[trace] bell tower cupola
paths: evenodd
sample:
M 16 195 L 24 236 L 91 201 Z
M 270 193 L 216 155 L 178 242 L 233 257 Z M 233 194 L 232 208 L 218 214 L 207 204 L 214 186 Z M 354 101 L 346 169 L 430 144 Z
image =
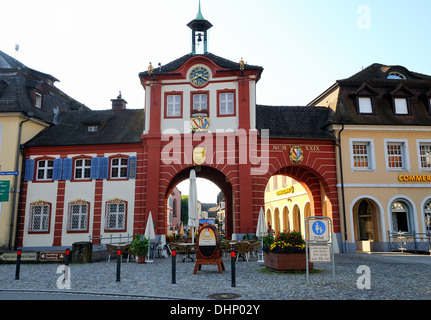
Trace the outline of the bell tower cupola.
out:
M 192 31 L 192 55 L 200 54 L 204 54 L 208 52 L 208 30 L 213 26 L 209 21 L 205 20 L 201 12 L 201 5 L 199 0 L 199 9 L 195 19 L 188 23 L 187 25 Z

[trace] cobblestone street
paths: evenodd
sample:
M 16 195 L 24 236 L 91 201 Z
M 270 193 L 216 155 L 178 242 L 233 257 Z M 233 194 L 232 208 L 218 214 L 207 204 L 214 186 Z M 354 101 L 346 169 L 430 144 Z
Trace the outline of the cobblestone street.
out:
M 94 293 L 149 299 L 181 299 L 202 300 L 209 299 L 262 300 L 431 300 L 431 284 L 429 280 L 429 273 L 431 269 L 431 257 L 427 255 L 417 255 L 405 253 L 383 253 L 359 254 L 335 254 L 335 280 L 332 279 L 332 265 L 328 263 L 315 264 L 307 284 L 305 272 L 299 273 L 280 274 L 269 271 L 261 264 L 252 259 L 248 262 L 239 260 L 236 264 L 236 287 L 231 287 L 231 265 L 230 258 L 224 258 L 225 271 L 219 275 L 216 265 L 205 265 L 197 274 L 193 274 L 194 262 L 177 261 L 176 284 L 172 284 L 172 268 L 171 259 L 155 258 L 153 263 L 139 264 L 132 262 L 123 262 L 121 266 L 121 281 L 116 281 L 116 264 L 115 259 L 110 262 L 99 262 L 84 264 L 70 264 L 70 289 L 58 289 L 57 282 L 62 275 L 56 271 L 62 265 L 53 263 L 45 264 L 21 264 L 20 280 L 15 280 L 15 264 L 0 264 L 0 291 L 39 291 L 69 293 Z M 358 266 L 368 266 L 370 271 L 370 289 L 359 289 L 357 283 L 364 272 L 357 273 Z

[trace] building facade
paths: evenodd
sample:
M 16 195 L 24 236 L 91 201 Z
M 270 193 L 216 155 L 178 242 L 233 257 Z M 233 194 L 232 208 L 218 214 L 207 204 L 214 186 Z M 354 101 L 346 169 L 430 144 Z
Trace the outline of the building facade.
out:
M 207 52 L 207 30 L 213 26 L 200 13 L 188 24 L 192 33 L 192 52 L 156 69 L 151 66 L 139 75 L 145 94 L 145 110 L 126 109 L 124 100 L 120 97 L 114 99 L 112 109 L 101 111 L 76 111 L 61 118 L 56 126 L 52 126 L 26 144 L 26 167 L 19 223 L 19 245 L 28 248 L 49 246 L 60 247 L 69 246 L 74 242 L 108 237 L 113 234 L 130 234 L 142 231 L 151 212 L 157 235 L 167 234 L 170 227 L 168 216 L 169 198 L 176 185 L 189 177 L 190 171 L 195 169 L 197 177 L 207 178 L 219 187 L 225 198 L 225 233 L 228 238 L 255 232 L 260 209 L 265 207 L 265 189 L 269 179 L 275 175 L 288 176 L 301 183 L 308 196 L 311 215 L 327 215 L 333 219 L 333 233 L 341 240 L 336 168 L 336 141 L 330 127 L 331 110 L 325 107 L 283 107 L 256 105 L 256 87 L 263 71 L 262 67 L 245 64 L 242 60 L 234 62 Z
M 340 215 L 344 217 L 343 232 L 345 251 L 349 252 L 362 251 L 386 251 L 397 248 L 391 247 L 391 240 L 398 232 L 409 236 L 412 247 L 406 249 L 419 250 L 430 230 L 431 188 L 431 77 L 413 72 L 401 66 L 390 66 L 375 64 L 346 79 L 340 80 L 309 104 L 309 106 L 324 106 L 333 110 L 332 124 L 338 141 L 337 169 L 339 196 L 342 209 Z
M 23 152 L 22 145 L 37 134 L 56 122 L 60 114 L 64 114 L 76 110 L 84 110 L 89 109 L 70 97 L 54 86 L 59 80 L 48 74 L 31 69 L 0 50 L 0 182 L 2 186 L 3 196 L 0 203 L 0 250 L 9 250 L 16 246 L 16 229 L 20 203 L 23 162 Z

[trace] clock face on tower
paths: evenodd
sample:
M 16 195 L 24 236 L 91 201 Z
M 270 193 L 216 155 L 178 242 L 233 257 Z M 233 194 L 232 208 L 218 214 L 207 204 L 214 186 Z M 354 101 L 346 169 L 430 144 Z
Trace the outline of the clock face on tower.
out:
M 189 78 L 192 84 L 196 86 L 203 86 L 208 82 L 209 78 L 209 73 L 207 69 L 203 67 L 199 66 L 195 68 L 190 72 Z

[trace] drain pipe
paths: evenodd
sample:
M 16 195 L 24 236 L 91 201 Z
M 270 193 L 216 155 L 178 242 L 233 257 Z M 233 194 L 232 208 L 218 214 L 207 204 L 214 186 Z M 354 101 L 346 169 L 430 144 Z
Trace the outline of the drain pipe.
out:
M 14 224 L 15 215 L 16 201 L 17 196 L 18 178 L 19 175 L 15 175 L 14 178 L 13 198 L 12 203 L 10 226 L 9 243 L 9 250 L 12 250 L 12 244 Z M 18 141 L 15 166 L 15 171 L 19 170 L 20 155 L 21 149 L 21 145 L 22 127 L 24 123 L 30 120 L 30 119 L 26 114 L 26 119 L 20 122 L 19 127 L 18 137 Z M 22 176 L 23 172 L 21 172 Z
M 342 159 L 341 142 L 341 134 L 344 129 L 344 123 L 341 123 L 341 129 L 338 133 L 338 146 L 340 165 L 340 181 L 341 185 L 342 207 L 343 216 L 344 234 L 344 253 L 347 253 L 347 239 L 348 241 L 347 234 L 346 220 L 345 203 L 344 182 L 343 173 L 343 163 Z

